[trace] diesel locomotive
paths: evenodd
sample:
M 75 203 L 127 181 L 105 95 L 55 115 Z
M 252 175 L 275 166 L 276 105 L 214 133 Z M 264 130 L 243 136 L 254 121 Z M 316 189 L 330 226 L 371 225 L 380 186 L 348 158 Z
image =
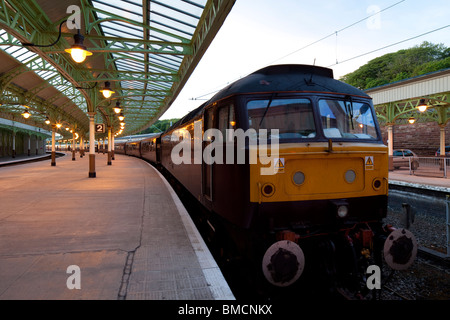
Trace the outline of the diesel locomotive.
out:
M 407 230 L 397 230 L 382 223 L 387 214 L 388 188 L 388 149 L 383 143 L 371 98 L 363 91 L 334 79 L 332 69 L 306 65 L 276 65 L 261 69 L 227 86 L 208 101 L 189 113 L 165 132 L 144 140 L 115 146 L 116 152 L 132 155 L 151 161 L 170 174 L 203 208 L 205 225 L 212 240 L 226 237 L 229 241 L 217 240 L 220 254 L 227 258 L 240 257 L 256 264 L 251 276 L 263 278 L 266 284 L 278 287 L 288 287 L 303 281 L 324 282 L 329 286 L 363 296 L 367 290 L 367 266 L 383 264 L 383 257 L 392 269 L 405 269 L 411 265 L 417 252 L 417 244 L 413 235 Z

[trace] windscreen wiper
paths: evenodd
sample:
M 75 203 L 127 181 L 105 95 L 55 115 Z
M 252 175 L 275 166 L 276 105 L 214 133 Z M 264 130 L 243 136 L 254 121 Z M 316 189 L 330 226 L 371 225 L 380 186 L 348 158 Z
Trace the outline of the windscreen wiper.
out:
M 354 114 L 353 105 L 352 97 L 350 96 L 346 96 L 345 107 L 347 115 L 349 116 L 352 128 L 352 130 L 354 130 L 353 115 Z M 348 102 L 347 99 L 350 101 L 350 106 L 346 103 Z
M 270 98 L 270 99 L 266 108 L 259 124 L 259 128 L 260 128 L 267 113 L 270 107 L 272 102 L 275 95 L 275 93 L 273 93 Z

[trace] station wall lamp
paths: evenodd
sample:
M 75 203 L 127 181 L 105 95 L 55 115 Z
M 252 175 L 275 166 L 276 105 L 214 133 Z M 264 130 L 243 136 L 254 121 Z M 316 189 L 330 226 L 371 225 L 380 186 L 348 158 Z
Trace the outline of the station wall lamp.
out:
M 65 49 L 66 52 L 70 53 L 73 60 L 78 63 L 82 63 L 86 58 L 87 56 L 91 56 L 92 52 L 87 51 L 87 47 L 83 45 L 84 37 L 80 34 L 80 29 L 76 29 L 79 31 L 74 36 L 74 44 L 69 49 Z M 62 25 L 69 20 L 65 20 L 60 23 L 59 28 L 59 34 L 57 39 L 53 43 L 46 45 L 40 45 L 32 43 L 22 43 L 23 46 L 34 47 L 49 47 L 53 46 L 58 43 L 61 38 L 62 32 Z
M 28 106 L 24 104 L 20 104 L 20 106 L 24 107 L 25 109 L 21 114 L 25 119 L 29 119 L 32 115 L 29 110 L 29 106 Z
M 115 93 L 111 88 L 111 84 L 108 80 L 107 82 L 106 80 L 105 85 L 102 89 L 98 90 L 103 94 L 104 98 L 108 99 L 109 98 Z M 94 89 L 98 84 L 98 82 L 97 82 L 91 87 L 81 87 L 77 86 L 76 88 L 78 89 L 82 89 L 89 90 Z M 120 106 L 120 102 L 116 102 L 116 107 L 114 107 L 114 111 L 119 114 L 121 110 Z M 115 110 L 120 110 L 118 111 Z
M 419 105 L 417 107 L 420 112 L 425 112 L 427 110 L 428 106 L 425 99 L 420 99 Z
M 106 81 L 105 83 L 105 87 L 103 87 L 100 91 L 106 99 L 107 97 L 107 99 L 111 97 L 114 92 L 115 94 L 115 92 L 111 90 L 111 85 L 109 81 Z
M 113 109 L 116 114 L 120 114 L 122 110 L 122 108 L 120 106 L 120 102 L 118 101 L 117 100 L 116 105 Z
M 27 110 L 25 110 L 21 115 L 26 119 L 30 118 L 31 117 L 31 113 Z
M 75 62 L 80 63 L 84 62 L 87 56 L 91 56 L 92 52 L 87 51 L 86 45 L 85 47 L 83 43 L 85 37 L 81 35 L 80 30 L 81 29 L 78 29 L 78 33 L 74 35 L 74 44 L 69 49 L 65 49 L 65 52 L 70 53 L 72 58 Z

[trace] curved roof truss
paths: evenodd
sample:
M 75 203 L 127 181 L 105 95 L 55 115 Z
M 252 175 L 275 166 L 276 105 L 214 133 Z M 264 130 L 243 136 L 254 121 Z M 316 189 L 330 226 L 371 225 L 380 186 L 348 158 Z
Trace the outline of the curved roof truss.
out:
M 48 129 L 43 121 L 48 117 L 69 123 L 85 135 L 88 131 L 88 113 L 95 112 L 97 119 L 113 127 L 113 131 L 118 131 L 118 121 L 111 109 L 120 101 L 126 120 L 126 129 L 123 134 L 127 135 L 139 132 L 152 125 L 172 104 L 218 31 L 236 0 L 40 0 L 23 1 L 18 0 L 0 0 L 0 117 L 7 118 Z M 78 27 L 84 38 L 84 45 L 94 54 L 81 64 L 74 63 L 64 50 L 70 47 Z M 110 99 L 104 99 L 99 90 L 107 80 L 115 93 Z M 33 116 L 26 121 L 20 115 L 25 107 Z M 48 47 L 24 46 L 23 42 L 43 45 L 54 44 Z M 73 29 L 74 22 L 79 24 Z

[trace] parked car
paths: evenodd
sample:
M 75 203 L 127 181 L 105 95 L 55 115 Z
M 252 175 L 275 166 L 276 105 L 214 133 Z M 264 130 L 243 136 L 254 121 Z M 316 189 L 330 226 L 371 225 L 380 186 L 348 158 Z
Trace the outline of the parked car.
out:
M 412 170 L 416 170 L 419 166 L 419 159 L 417 155 L 415 153 L 408 149 L 398 149 L 393 151 L 393 159 L 394 169 L 397 169 L 401 167 L 408 167 L 409 169 L 410 157 L 411 159 L 411 168 Z
M 445 156 L 448 157 L 450 156 L 450 146 L 446 146 L 445 149 Z M 440 156 L 440 148 L 438 148 L 435 154 L 435 156 Z

